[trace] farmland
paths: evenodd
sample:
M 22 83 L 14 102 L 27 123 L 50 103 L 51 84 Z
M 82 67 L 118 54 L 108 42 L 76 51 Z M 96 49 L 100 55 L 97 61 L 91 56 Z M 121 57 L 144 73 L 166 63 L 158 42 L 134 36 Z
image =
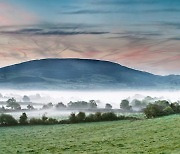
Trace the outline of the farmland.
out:
M 68 153 L 111 153 L 153 153 L 178 153 L 180 149 L 180 135 L 179 131 L 180 125 L 180 115 L 174 115 L 172 116 L 168 116 L 155 119 L 132 121 L 123 121 L 105 122 L 89 123 L 77 124 L 61 125 L 39 126 L 27 126 L 5 127 L 0 128 L 0 154 L 13 153 Z

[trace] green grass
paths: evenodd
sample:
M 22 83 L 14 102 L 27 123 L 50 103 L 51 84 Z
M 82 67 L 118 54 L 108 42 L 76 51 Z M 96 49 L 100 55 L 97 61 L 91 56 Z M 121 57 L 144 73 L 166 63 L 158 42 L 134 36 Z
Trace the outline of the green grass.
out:
M 0 154 L 28 153 L 57 154 L 63 153 L 68 154 L 78 154 L 82 153 L 87 154 L 92 153 L 113 154 L 134 153 L 139 154 L 144 153 L 163 154 L 170 153 L 179 154 L 180 148 L 180 115 L 169 116 L 155 119 L 134 121 L 122 121 L 108 122 L 90 123 L 78 124 L 62 125 L 40 126 L 28 126 L 6 127 L 0 127 Z

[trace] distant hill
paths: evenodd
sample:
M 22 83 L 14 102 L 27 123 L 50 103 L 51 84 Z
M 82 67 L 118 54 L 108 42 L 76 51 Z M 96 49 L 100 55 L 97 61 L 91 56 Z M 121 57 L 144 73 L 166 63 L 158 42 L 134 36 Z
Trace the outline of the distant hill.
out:
M 180 86 L 180 76 L 173 75 L 167 76 L 160 76 L 128 68 L 112 62 L 88 59 L 79 59 L 72 58 L 68 59 L 49 59 L 35 60 L 0 68 L 0 87 L 3 88 L 26 89 L 50 89 L 54 90 L 56 89 L 77 90 L 75 89 L 92 90 L 99 89 L 103 90 L 114 89 L 178 89 Z

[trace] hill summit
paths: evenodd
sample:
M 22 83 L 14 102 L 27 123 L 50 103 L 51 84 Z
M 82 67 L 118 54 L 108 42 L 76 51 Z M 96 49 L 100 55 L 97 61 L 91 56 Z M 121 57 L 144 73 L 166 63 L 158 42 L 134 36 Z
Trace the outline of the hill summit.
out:
M 0 87 L 4 88 L 27 89 L 56 89 L 76 90 L 78 89 L 89 90 L 102 89 L 100 90 L 117 89 L 165 89 L 177 89 L 180 85 L 180 76 L 160 76 L 132 69 L 113 62 L 97 60 L 89 59 L 84 59 L 69 58 L 65 59 L 47 59 L 35 60 L 21 63 L 1 68 L 0 69 Z

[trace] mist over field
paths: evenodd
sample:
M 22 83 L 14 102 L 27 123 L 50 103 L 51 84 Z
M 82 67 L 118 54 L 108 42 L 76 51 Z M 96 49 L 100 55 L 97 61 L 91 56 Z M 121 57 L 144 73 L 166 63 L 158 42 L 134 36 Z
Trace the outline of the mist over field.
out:
M 68 117 L 69 114 L 75 111 L 65 110 L 64 112 L 63 110 L 59 111 L 54 108 L 46 110 L 40 110 L 44 104 L 51 102 L 55 105 L 56 104 L 60 102 L 62 102 L 66 105 L 71 101 L 84 101 L 95 100 L 97 104 L 98 108 L 104 108 L 106 103 L 107 103 L 111 104 L 113 109 L 119 109 L 120 107 L 120 103 L 123 99 L 127 99 L 131 102 L 135 99 L 142 101 L 145 97 L 149 96 L 153 98 L 155 100 L 153 101 L 160 100 L 167 100 L 170 102 L 178 102 L 180 99 L 180 91 L 39 91 L 32 91 L 12 90 L 0 90 L 0 106 L 6 106 L 6 103 L 2 104 L 2 102 L 4 102 L 13 97 L 19 102 L 21 103 L 21 108 L 23 109 L 27 109 L 27 103 L 23 102 L 23 96 L 25 95 L 29 97 L 30 101 L 37 110 L 33 111 L 25 111 L 30 118 L 33 117 L 40 117 L 45 114 L 46 115 L 50 117 L 53 117 L 61 119 Z M 23 111 L 10 112 L 11 115 L 18 118 L 24 111 L 22 110 Z

